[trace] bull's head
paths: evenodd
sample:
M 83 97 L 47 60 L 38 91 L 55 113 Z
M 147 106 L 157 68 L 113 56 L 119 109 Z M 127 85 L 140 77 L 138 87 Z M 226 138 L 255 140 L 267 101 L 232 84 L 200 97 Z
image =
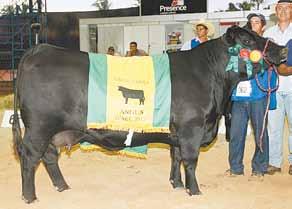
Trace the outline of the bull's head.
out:
M 233 26 L 229 28 L 228 28 L 227 32 L 223 36 L 223 38 L 229 46 L 241 45 L 244 49 L 245 48 L 252 50 L 257 50 L 261 52 L 265 61 L 265 68 L 266 68 L 271 64 L 278 65 L 287 59 L 288 49 L 283 46 L 278 45 L 272 41 L 266 38 L 264 38 L 258 35 L 254 32 L 237 26 Z M 256 70 L 253 74 L 258 72 Z

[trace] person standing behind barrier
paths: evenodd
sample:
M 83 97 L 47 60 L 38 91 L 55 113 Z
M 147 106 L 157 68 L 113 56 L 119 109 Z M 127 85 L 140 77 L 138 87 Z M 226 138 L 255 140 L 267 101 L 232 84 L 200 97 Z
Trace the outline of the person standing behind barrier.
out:
M 110 55 L 114 56 L 115 55 L 115 51 L 114 47 L 110 46 L 108 49 L 107 54 Z
M 106 54 L 114 56 L 121 56 L 114 50 L 116 49 L 112 46 L 111 45 L 108 49 L 107 53 Z
M 213 24 L 204 20 L 202 20 L 198 22 L 194 24 L 193 23 L 192 29 L 193 27 L 193 32 L 195 33 L 196 37 L 184 43 L 180 50 L 183 51 L 189 50 L 194 48 L 200 44 L 209 40 L 209 38 L 213 37 L 215 30 Z
M 269 141 L 269 166 L 267 172 L 268 174 L 272 175 L 277 172 L 281 172 L 281 167 L 283 159 L 283 139 L 284 127 L 285 115 L 288 119 L 289 133 L 288 143 L 289 145 L 289 153 L 288 160 L 290 165 L 289 168 L 289 174 L 292 175 L 292 109 L 292 76 L 279 76 L 279 87 L 276 93 L 277 101 L 277 109 L 269 111 L 268 125 Z M 286 45 L 289 40 L 292 36 L 292 31 L 291 14 L 292 0 L 279 0 L 276 5 L 275 10 L 276 10 L 277 24 L 268 29 L 264 34 L 264 37 L 271 38 L 279 45 Z
M 140 49 L 138 49 L 138 47 L 137 42 L 134 41 L 130 42 L 130 49 L 128 52 L 127 50 L 126 57 L 137 56 L 148 56 L 148 55 L 144 50 Z
M 229 143 L 229 161 L 230 169 L 225 173 L 230 176 L 243 175 L 244 171 L 243 159 L 248 123 L 250 118 L 254 133 L 255 143 L 255 151 L 252 160 L 252 174 L 249 180 L 263 180 L 264 173 L 267 171 L 269 160 L 269 146 L 267 128 L 265 121 L 264 123 L 267 103 L 267 93 L 263 91 L 258 87 L 256 79 L 254 79 L 238 83 L 237 87 L 233 90 L 231 100 L 233 101 L 231 117 L 230 142 Z M 247 24 L 247 28 L 252 30 L 261 36 L 262 36 L 266 22 L 265 17 L 261 14 L 252 13 L 247 16 L 248 21 Z M 270 87 L 275 87 L 276 81 L 276 75 L 273 73 L 271 81 L 268 81 L 268 72 L 267 69 L 263 74 L 258 76 L 259 83 L 265 88 L 268 88 L 268 82 L 270 82 Z M 269 108 L 276 109 L 275 93 L 271 97 L 271 102 Z M 262 131 L 264 130 L 262 140 L 260 143 Z M 262 150 L 261 152 L 260 145 L 262 145 Z

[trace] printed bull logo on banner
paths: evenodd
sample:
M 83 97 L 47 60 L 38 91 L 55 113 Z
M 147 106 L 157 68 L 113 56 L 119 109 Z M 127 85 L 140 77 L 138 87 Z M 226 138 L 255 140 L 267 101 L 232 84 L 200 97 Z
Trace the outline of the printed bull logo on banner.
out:
M 120 87 L 119 85 L 118 90 L 122 92 L 122 95 L 125 99 L 125 104 L 128 104 L 128 99 L 130 98 L 134 99 L 138 99 L 140 103 L 140 105 L 144 105 L 145 98 L 144 96 L 144 92 L 143 90 L 139 90 L 131 89 L 121 86 Z

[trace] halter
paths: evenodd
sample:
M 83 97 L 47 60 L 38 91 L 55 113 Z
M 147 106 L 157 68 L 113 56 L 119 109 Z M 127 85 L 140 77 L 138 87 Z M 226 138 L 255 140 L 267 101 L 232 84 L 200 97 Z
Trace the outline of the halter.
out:
M 270 63 L 267 58 L 266 52 L 270 41 L 272 40 L 268 39 L 267 40 L 265 44 L 264 49 L 262 53 L 264 61 L 268 64 L 268 89 L 265 89 L 260 83 L 258 79 L 257 73 L 255 76 L 255 79 L 259 88 L 264 92 L 267 92 L 269 94 L 277 90 L 279 86 L 279 79 L 277 79 L 277 82 L 276 87 L 271 89 L 270 87 L 270 83 L 269 83 L 271 78 L 271 74 L 274 69 L 277 76 L 278 78 L 278 73 L 274 64 Z
M 263 52 L 262 52 L 264 60 L 268 63 L 269 66 L 273 65 L 268 61 L 266 57 L 268 57 L 266 55 L 266 51 L 268 47 L 268 45 L 271 40 L 269 39 L 268 38 L 265 44 Z

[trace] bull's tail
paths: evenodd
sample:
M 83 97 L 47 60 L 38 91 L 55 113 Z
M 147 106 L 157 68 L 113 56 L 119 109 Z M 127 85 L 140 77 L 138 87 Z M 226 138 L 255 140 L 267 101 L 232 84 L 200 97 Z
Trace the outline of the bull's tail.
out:
M 20 156 L 22 144 L 22 136 L 20 124 L 18 112 L 17 110 L 18 104 L 17 88 L 15 86 L 14 99 L 14 112 L 10 119 L 10 123 L 12 123 L 13 142 L 14 148 L 14 149 L 16 156 Z
M 17 79 L 14 86 L 14 112 L 12 116 L 10 118 L 10 124 L 12 124 L 13 143 L 15 155 L 19 157 L 21 155 L 22 145 L 22 136 L 20 124 L 20 117 L 18 113 L 19 100 L 18 91 L 18 87 L 19 81 L 21 77 L 21 70 L 23 67 L 23 63 L 26 57 L 30 54 L 32 49 L 25 53 L 20 61 L 19 66 L 17 72 Z

